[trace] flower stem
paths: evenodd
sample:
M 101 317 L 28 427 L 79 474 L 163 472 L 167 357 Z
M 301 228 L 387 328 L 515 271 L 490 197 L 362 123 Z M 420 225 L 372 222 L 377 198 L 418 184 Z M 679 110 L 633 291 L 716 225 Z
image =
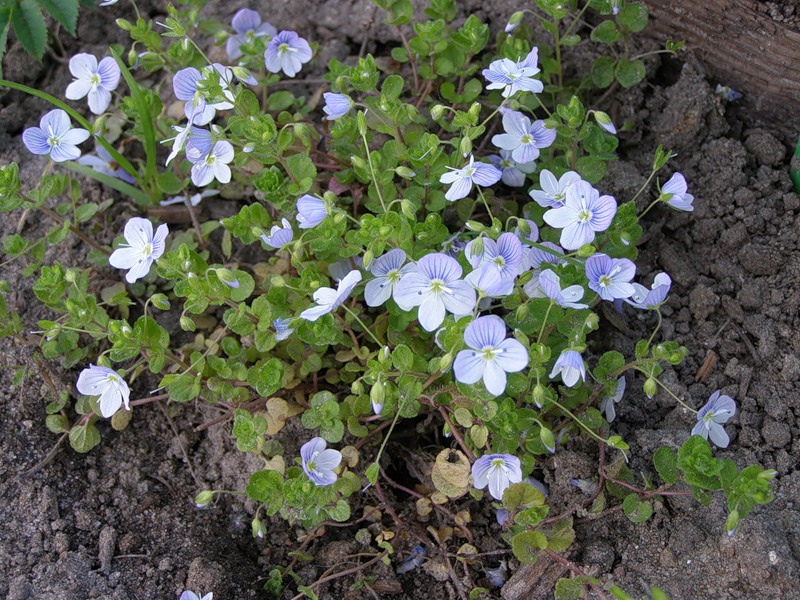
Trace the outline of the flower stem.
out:
M 384 346 L 383 342 L 380 341 L 377 337 L 363 322 L 358 316 L 355 312 L 345 305 L 342 305 L 345 311 L 353 317 L 362 327 L 367 334 L 371 337 L 374 342 L 380 346 Z

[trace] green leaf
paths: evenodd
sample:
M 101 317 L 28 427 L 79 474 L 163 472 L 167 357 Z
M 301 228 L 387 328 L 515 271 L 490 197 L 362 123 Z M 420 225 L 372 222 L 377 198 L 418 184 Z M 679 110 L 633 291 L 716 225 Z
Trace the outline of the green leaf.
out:
M 614 59 L 608 56 L 600 56 L 593 64 L 591 68 L 591 77 L 594 84 L 599 88 L 608 88 L 613 82 L 616 63 Z
M 45 423 L 48 430 L 54 433 L 65 433 L 68 429 L 68 422 L 66 416 L 59 414 L 51 414 L 46 417 Z
M 69 432 L 69 441 L 72 448 L 79 453 L 87 453 L 101 442 L 101 438 L 99 432 L 92 422 L 84 425 L 76 425 L 71 428 Z
M 653 457 L 654 466 L 659 475 L 664 482 L 670 484 L 674 484 L 678 482 L 680 478 L 677 463 L 677 456 L 673 449 L 667 446 L 661 446 L 655 453 Z
M 88 203 L 78 207 L 75 211 L 75 218 L 77 223 L 83 223 L 89 220 L 98 212 L 99 206 L 97 203 Z
M 294 104 L 294 95 L 290 92 L 284 90 L 276 92 L 270 95 L 268 99 L 268 110 L 277 112 L 287 110 Z
M 258 471 L 252 475 L 245 491 L 248 497 L 265 505 L 269 516 L 275 515 L 283 505 L 284 499 L 283 493 L 284 481 L 283 476 L 276 471 L 267 470 Z
M 547 548 L 548 544 L 547 538 L 541 532 L 528 530 L 515 535 L 512 540 L 512 550 L 516 558 L 523 564 L 529 564 L 535 562 L 541 549 Z
M 624 5 L 617 17 L 620 25 L 629 31 L 635 33 L 641 31 L 646 27 L 649 17 L 647 8 L 643 3 L 635 2 L 631 2 Z
M 41 59 L 44 53 L 47 36 L 47 31 L 43 15 L 39 6 L 35 0 L 23 0 L 13 12 L 12 18 L 15 34 L 27 52 L 38 59 Z
M 336 503 L 334 507 L 329 507 L 325 509 L 329 517 L 335 521 L 340 522 L 346 522 L 350 517 L 351 512 L 350 507 L 347 501 L 340 498 Z
M 391 19 L 387 20 L 387 24 L 397 26 L 407 24 L 410 22 L 413 16 L 413 6 L 410 0 L 397 0 L 390 5 L 389 12 L 393 15 Z
M 404 84 L 403 78 L 399 75 L 394 74 L 386 78 L 383 83 L 380 92 L 390 100 L 397 100 L 402 92 Z
M 623 511 L 630 521 L 636 523 L 640 523 L 646 521 L 652 516 L 653 508 L 651 503 L 642 500 L 641 501 L 637 493 L 630 493 L 623 499 Z
M 585 598 L 584 589 L 584 583 L 581 578 L 570 579 L 568 578 L 562 578 L 557 581 L 554 592 L 555 600 L 582 600 Z
M 606 170 L 606 162 L 592 156 L 584 156 L 579 158 L 576 165 L 576 169 L 583 179 L 590 183 L 595 184 L 601 180 L 605 174 Z
M 65 27 L 70 34 L 74 37 L 76 36 L 76 29 L 79 7 L 79 0 L 37 0 L 39 4 L 45 8 L 49 14 Z
M 611 20 L 607 20 L 600 23 L 592 32 L 590 36 L 591 40 L 607 44 L 612 44 L 618 41 L 621 37 L 621 35 L 617 28 L 616 24 Z
M 617 64 L 615 72 L 615 76 L 622 87 L 626 88 L 630 88 L 642 81 L 646 74 L 644 63 L 640 60 L 631 61 L 623 58 Z
M 199 374 L 195 376 L 187 373 L 188 374 L 169 374 L 164 377 L 160 383 L 160 387 L 166 387 L 169 394 L 170 399 L 177 402 L 189 402 L 199 395 L 201 387 L 201 377 Z

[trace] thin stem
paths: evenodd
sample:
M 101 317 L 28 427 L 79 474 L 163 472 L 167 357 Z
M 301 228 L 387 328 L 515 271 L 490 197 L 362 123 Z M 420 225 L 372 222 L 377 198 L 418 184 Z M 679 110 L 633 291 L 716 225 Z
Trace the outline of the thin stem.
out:
M 570 417 L 583 429 L 592 437 L 598 441 L 607 444 L 607 441 L 593 431 L 586 425 L 572 412 L 557 401 L 552 399 L 553 404 Z
M 543 337 L 546 326 L 549 313 L 552 308 L 554 304 L 554 300 L 551 300 L 546 312 L 539 334 L 537 338 L 537 344 L 541 344 L 542 337 Z
M 111 251 L 103 247 L 80 231 L 76 226 L 70 225 L 69 230 L 85 243 L 91 247 L 107 256 L 111 254 Z M 47 215 L 58 223 L 62 225 L 64 224 L 65 220 L 57 213 L 49 208 L 44 206 L 39 206 L 38 209 L 42 210 Z
M 478 194 L 484 205 L 486 209 L 491 223 L 494 223 L 494 218 L 488 203 L 480 187 L 476 186 L 478 191 Z
M 652 379 L 674 399 L 685 408 L 695 414 L 697 414 L 698 411 L 694 409 L 684 402 L 656 377 Z
M 652 342 L 656 334 L 659 330 L 662 324 L 662 315 L 660 311 L 661 310 L 656 309 L 657 314 L 658 316 L 658 320 L 657 325 L 653 332 L 648 340 L 647 344 L 648 348 Z
M 371 158 L 371 154 L 365 132 L 361 136 L 363 141 L 367 159 L 372 179 L 375 186 L 376 190 L 383 212 L 386 213 L 386 208 L 381 189 L 376 177 L 373 165 Z
M 445 408 L 446 407 L 440 405 L 439 408 L 440 413 L 457 442 L 469 459 L 471 463 L 475 461 L 475 455 L 467 446 L 459 433 L 456 429 L 449 417 Z
M 581 18 L 586 11 L 589 7 L 591 3 L 587 0 L 584 6 L 564 33 L 562 37 L 567 37 L 571 32 L 575 26 L 575 25 L 579 23 Z
M 371 337 L 374 342 L 380 346 L 386 345 L 382 343 L 363 322 L 358 316 L 355 312 L 345 305 L 342 305 L 345 311 L 353 317 L 362 327 L 365 332 Z
M 642 186 L 637 192 L 631 200 L 633 203 L 649 185 L 656 174 L 657 170 L 653 169 L 651 173 L 648 178 Z M 645 211 L 643 214 L 639 216 L 640 219 L 648 211 L 653 207 L 652 203 Z

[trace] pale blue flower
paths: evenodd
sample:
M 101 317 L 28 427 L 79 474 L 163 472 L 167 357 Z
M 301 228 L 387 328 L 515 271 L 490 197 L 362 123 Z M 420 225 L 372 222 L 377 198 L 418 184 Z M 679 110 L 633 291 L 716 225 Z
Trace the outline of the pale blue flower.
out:
M 628 259 L 613 259 L 606 255 L 598 253 L 591 256 L 586 260 L 585 269 L 586 275 L 589 281 L 589 288 L 596 292 L 604 300 L 611 301 L 630 297 L 636 290 L 630 282 L 635 275 L 635 264 Z
M 661 199 L 674 209 L 681 211 L 692 212 L 694 209 L 693 204 L 694 196 L 687 193 L 687 184 L 683 175 L 679 173 L 675 173 L 665 185 L 661 189 Z
M 323 96 L 325 103 L 323 110 L 327 116 L 326 117 L 327 120 L 335 120 L 347 114 L 351 108 L 353 104 L 352 100 L 348 95 L 329 92 L 325 92 Z
M 296 206 L 298 213 L 296 219 L 300 228 L 305 229 L 313 228 L 324 221 L 328 213 L 325 201 L 307 194 L 297 200 Z
M 412 549 L 411 555 L 403 560 L 397 567 L 395 572 L 398 574 L 403 574 L 409 572 L 423 564 L 426 553 L 424 546 L 418 545 Z
M 302 467 L 304 471 L 309 478 L 315 485 L 320 487 L 332 485 L 338 479 L 335 470 L 341 462 L 342 456 L 338 450 L 330 449 L 326 449 L 326 441 L 320 437 L 315 437 L 301 447 L 300 453 L 302 461 Z
M 564 253 L 563 249 L 556 244 L 549 242 L 541 242 L 535 247 L 527 248 L 523 248 L 523 258 L 521 266 L 521 273 L 532 269 L 539 270 L 542 265 L 556 265 L 564 263 L 563 257 Z M 534 285 L 538 287 L 538 279 Z M 548 248 L 547 250 L 540 247 Z M 530 281 L 526 286 L 530 284 Z
M 77 391 L 82 395 L 98 397 L 99 406 L 101 414 L 104 418 L 111 418 L 120 408 L 124 404 L 126 410 L 130 410 L 129 402 L 130 392 L 127 384 L 117 372 L 109 368 L 90 364 L 88 368 L 84 369 L 80 374 L 76 384 Z
M 492 265 L 486 264 L 472 271 L 465 277 L 465 281 L 471 284 L 482 298 L 492 298 L 506 296 L 510 295 L 513 291 L 514 285 L 514 279 L 504 279 L 501 275 L 499 270 Z
M 216 110 L 227 110 L 233 108 L 235 99 L 230 89 L 230 85 L 234 79 L 233 70 L 218 63 L 205 67 L 202 72 L 192 66 L 178 71 L 173 78 L 173 85 L 175 96 L 185 102 L 184 112 L 190 124 L 199 125 L 205 125 L 212 121 L 216 114 Z M 214 68 L 219 74 L 219 83 L 222 89 L 224 100 L 212 104 L 208 103 L 197 86 L 198 82 L 207 78 Z
M 608 195 L 600 196 L 598 191 L 585 181 L 578 181 L 567 187 L 566 192 L 566 200 L 564 206 L 551 209 L 544 213 L 543 218 L 545 222 L 555 228 L 562 229 L 560 240 L 561 246 L 569 250 L 575 250 L 586 244 L 591 243 L 595 237 L 595 233 L 605 231 L 610 225 L 616 213 L 617 207 L 616 201 L 613 197 Z
M 276 332 L 275 337 L 276 341 L 282 341 L 288 338 L 295 330 L 292 326 L 294 320 L 290 318 L 278 318 L 273 321 L 273 326 Z
M 464 340 L 468 349 L 459 351 L 453 364 L 453 371 L 457 381 L 471 385 L 482 379 L 488 392 L 495 396 L 499 396 L 505 391 L 507 380 L 506 373 L 513 373 L 521 371 L 527 367 L 529 362 L 528 352 L 520 342 L 513 338 L 506 338 L 507 329 L 503 320 L 494 314 L 477 318 L 468 325 L 464 333 Z
M 151 222 L 147 219 L 139 217 L 133 217 L 125 224 L 124 235 L 127 245 L 116 249 L 109 257 L 109 264 L 116 268 L 129 270 L 125 278 L 129 283 L 133 283 L 148 274 L 152 264 L 163 255 L 166 247 L 165 241 L 169 232 L 167 224 L 161 224 L 154 234 Z
M 300 318 L 310 321 L 315 321 L 322 316 L 331 312 L 340 306 L 346 299 L 362 278 L 360 271 L 354 269 L 340 281 L 336 289 L 325 287 L 321 287 L 314 292 L 313 298 L 317 305 L 305 310 L 300 314 Z
M 444 320 L 446 312 L 450 312 L 457 317 L 464 316 L 471 313 L 476 303 L 476 292 L 470 284 L 460 279 L 463 271 L 458 262 L 447 254 L 433 253 L 422 257 L 417 264 L 417 271 L 404 274 L 393 292 L 394 300 L 403 310 L 407 311 L 419 306 L 418 318 L 421 326 L 427 331 L 432 331 L 438 328 Z
M 660 273 L 655 276 L 651 289 L 636 283 L 632 284 L 635 291 L 630 297 L 625 299 L 627 303 L 638 308 L 654 310 L 661 306 L 666 299 L 671 286 L 671 278 L 665 273 Z
M 504 113 L 502 121 L 505 133 L 492 136 L 492 142 L 495 146 L 511 152 L 511 156 L 517 163 L 524 164 L 536 160 L 539 156 L 540 150 L 550 146 L 556 140 L 556 130 L 546 128 L 543 120 L 538 120 L 532 123 L 528 117 L 521 113 L 513 110 Z
M 568 171 L 562 175 L 560 179 L 556 179 L 553 173 L 546 169 L 543 169 L 539 179 L 541 190 L 530 190 L 529 195 L 541 206 L 547 208 L 558 208 L 564 206 L 566 199 L 566 191 L 569 186 L 581 180 L 580 175 L 576 172 L 572 171 Z
M 406 253 L 401 249 L 393 249 L 374 260 L 369 269 L 374 278 L 365 285 L 364 296 L 367 306 L 374 307 L 382 305 L 389 299 L 403 275 L 417 269 L 413 264 L 404 265 L 406 258 Z
M 561 352 L 549 376 L 551 380 L 560 375 L 564 384 L 568 387 L 574 387 L 579 379 L 585 382 L 586 374 L 585 366 L 581 356 L 576 350 L 569 349 Z
M 563 289 L 561 287 L 560 279 L 552 270 L 548 269 L 541 272 L 538 277 L 539 287 L 545 296 L 557 303 L 560 306 L 564 308 L 581 309 L 589 308 L 587 304 L 579 303 L 584 294 L 584 288 L 579 285 L 573 285 Z
M 482 253 L 478 255 L 472 253 L 474 241 L 467 244 L 465 251 L 468 260 L 474 269 L 485 266 L 490 266 L 497 269 L 503 279 L 509 281 L 513 288 L 513 280 L 519 274 L 522 261 L 523 247 L 519 238 L 513 233 L 507 232 L 500 235 L 497 241 L 488 238 L 482 239 Z
M 535 172 L 536 166 L 534 161 L 521 164 L 512 158 L 512 151 L 501 149 L 498 155 L 489 155 L 488 160 L 500 169 L 502 173 L 501 179 L 504 184 L 510 187 L 522 187 L 525 183 L 526 175 Z
M 98 145 L 96 147 L 96 155 L 89 154 L 81 156 L 78 160 L 78 163 L 87 166 L 100 173 L 112 177 L 131 183 L 135 183 L 135 178 L 122 168 L 118 164 L 105 147 Z
M 724 99 L 728 101 L 735 101 L 742 98 L 742 93 L 738 92 L 737 90 L 733 89 L 728 86 L 724 86 L 718 83 L 715 89 L 715 93 L 722 97 Z
M 266 69 L 272 73 L 277 73 L 282 70 L 288 77 L 294 77 L 301 69 L 303 64 L 311 60 L 313 54 L 308 42 L 293 31 L 282 31 L 270 40 L 265 51 L 264 56 Z
M 617 385 L 613 396 L 606 396 L 602 398 L 599 407 L 600 412 L 605 415 L 609 423 L 613 422 L 616 416 L 616 412 L 615 405 L 620 402 L 626 389 L 626 380 L 624 376 L 621 376 L 617 381 Z
M 522 244 L 529 245 L 537 242 L 539 237 L 539 229 L 536 223 L 531 220 L 526 219 L 524 220 L 527 225 L 529 230 L 527 233 L 523 234 L 519 226 L 515 227 L 515 232 Z
M 87 96 L 90 110 L 93 114 L 99 115 L 106 111 L 111 101 L 111 92 L 118 87 L 121 71 L 115 59 L 111 57 L 105 57 L 98 63 L 96 57 L 87 53 L 81 53 L 72 57 L 69 62 L 69 69 L 75 79 L 67 88 L 65 93 L 66 99 L 77 100 Z
M 502 176 L 502 172 L 496 167 L 487 163 L 475 162 L 473 155 L 470 155 L 469 162 L 463 169 L 456 169 L 452 167 L 447 167 L 450 171 L 440 176 L 440 183 L 452 185 L 445 195 L 446 200 L 453 201 L 467 197 L 471 192 L 473 183 L 484 187 L 488 187 L 498 182 Z
M 234 148 L 228 141 L 220 140 L 213 144 L 207 151 L 203 152 L 204 148 L 191 146 L 187 148 L 187 159 L 194 164 L 191 169 L 191 178 L 194 185 L 201 187 L 206 186 L 216 179 L 221 183 L 229 183 L 231 179 L 231 171 L 228 165 L 234 158 Z
M 197 594 L 191 591 L 186 590 L 180 596 L 179 600 L 213 600 L 213 591 L 201 597 Z
M 519 91 L 526 91 L 537 93 L 543 91 L 544 86 L 542 82 L 532 77 L 541 71 L 537 68 L 538 54 L 538 49 L 534 48 L 523 60 L 516 63 L 506 58 L 490 63 L 489 68 L 482 71 L 484 77 L 490 82 L 486 89 L 503 89 L 502 96 L 507 98 Z
M 282 218 L 281 225 L 273 225 L 270 230 L 269 234 L 263 233 L 260 237 L 263 243 L 275 249 L 279 249 L 293 240 L 293 230 L 291 224 L 286 218 Z
M 278 31 L 270 24 L 262 21 L 261 17 L 258 12 L 245 8 L 237 11 L 232 20 L 232 26 L 236 34 L 228 38 L 226 45 L 226 51 L 230 60 L 236 60 L 242 57 L 242 53 L 240 47 L 243 44 L 251 44 L 257 39 L 274 36 Z
M 61 162 L 78 159 L 82 153 L 76 146 L 89 138 L 90 134 L 87 130 L 79 128 L 72 129 L 69 117 L 66 112 L 60 109 L 55 109 L 45 114 L 40 121 L 40 127 L 35 127 L 24 129 L 22 136 L 24 144 L 32 154 L 43 155 L 49 155 L 54 162 Z
M 490 495 L 497 500 L 502 500 L 503 493 L 511 484 L 520 483 L 522 479 L 521 463 L 517 457 L 509 454 L 489 454 L 478 458 L 473 465 L 471 471 L 475 488 L 482 489 L 488 486 Z
M 720 395 L 720 390 L 716 390 L 710 397 L 707 403 L 697 413 L 697 423 L 692 430 L 691 435 L 701 435 L 704 439 L 709 439 L 720 448 L 726 448 L 729 443 L 729 437 L 722 425 L 728 421 L 736 412 L 735 400 L 726 395 Z

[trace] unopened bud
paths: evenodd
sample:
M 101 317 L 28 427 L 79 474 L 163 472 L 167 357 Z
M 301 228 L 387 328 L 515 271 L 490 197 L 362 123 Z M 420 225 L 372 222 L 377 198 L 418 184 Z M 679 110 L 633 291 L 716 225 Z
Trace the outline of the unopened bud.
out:
M 194 502 L 197 508 L 205 508 L 213 499 L 213 492 L 209 490 L 202 491 L 195 497 Z
M 657 385 L 655 379 L 651 378 L 648 378 L 643 386 L 643 390 L 648 397 L 652 399 L 656 395 L 657 391 Z

